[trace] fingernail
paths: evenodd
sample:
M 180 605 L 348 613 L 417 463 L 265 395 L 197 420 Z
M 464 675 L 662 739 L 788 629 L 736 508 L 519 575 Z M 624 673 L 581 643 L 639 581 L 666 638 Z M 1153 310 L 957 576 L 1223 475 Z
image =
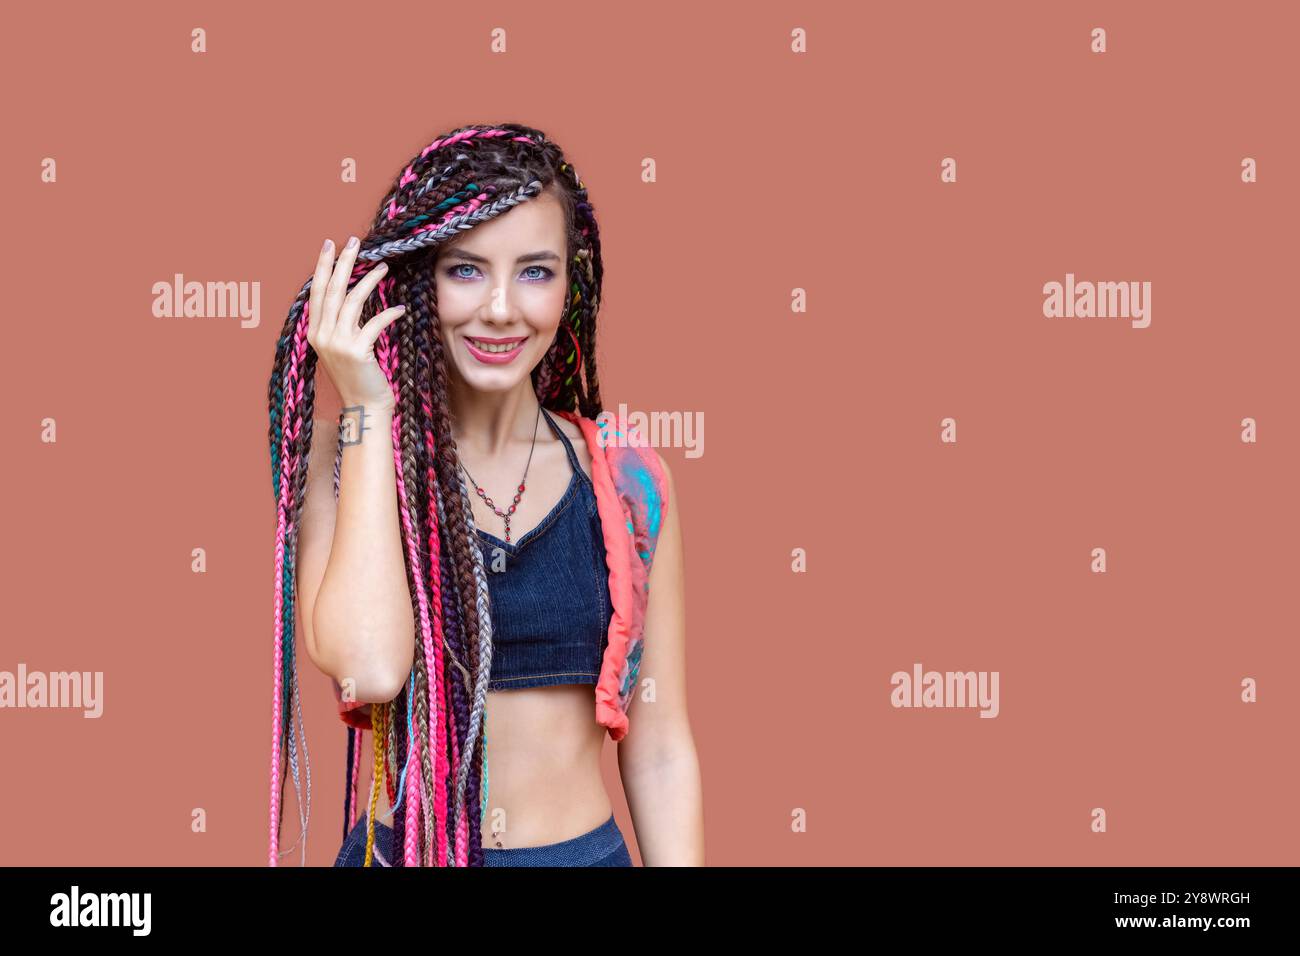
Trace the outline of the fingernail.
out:
M 332 249 L 333 245 L 331 239 L 327 238 L 324 242 L 322 249 L 322 253 L 327 253 Z
M 358 244 L 358 240 L 356 236 L 351 236 L 345 248 L 349 250 L 355 248 Z

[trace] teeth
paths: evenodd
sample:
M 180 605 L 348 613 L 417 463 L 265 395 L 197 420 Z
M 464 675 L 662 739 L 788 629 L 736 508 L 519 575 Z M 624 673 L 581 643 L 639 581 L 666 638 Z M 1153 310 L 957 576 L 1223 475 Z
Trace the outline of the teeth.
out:
M 472 339 L 470 341 L 479 349 L 486 352 L 495 353 L 512 351 L 523 343 L 519 342 L 504 344 L 498 343 L 494 344 Z

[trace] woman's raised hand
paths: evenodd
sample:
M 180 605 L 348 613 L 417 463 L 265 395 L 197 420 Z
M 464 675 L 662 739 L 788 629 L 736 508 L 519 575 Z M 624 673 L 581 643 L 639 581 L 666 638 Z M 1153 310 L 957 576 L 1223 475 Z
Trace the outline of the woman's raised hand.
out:
M 362 328 L 359 319 L 365 302 L 387 271 L 387 265 L 381 262 L 346 292 L 361 243 L 352 236 L 335 263 L 333 242 L 327 239 L 318 259 L 309 298 L 309 321 L 307 338 L 336 389 L 344 406 L 363 405 L 368 408 L 395 407 L 395 401 L 390 385 L 374 354 L 374 345 L 382 331 L 406 311 L 404 304 L 389 308 L 377 314 Z

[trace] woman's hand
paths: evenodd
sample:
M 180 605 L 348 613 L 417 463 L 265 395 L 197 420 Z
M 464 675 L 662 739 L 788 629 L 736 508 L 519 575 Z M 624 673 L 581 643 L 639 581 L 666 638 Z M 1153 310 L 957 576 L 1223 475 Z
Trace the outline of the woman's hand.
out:
M 403 304 L 376 314 L 362 329 L 358 320 L 365 302 L 387 271 L 386 263 L 379 263 L 345 295 L 360 245 L 356 237 L 352 237 L 335 264 L 333 243 L 328 239 L 320 253 L 310 292 L 308 341 L 338 392 L 344 406 L 363 405 L 367 408 L 396 407 L 392 389 L 374 354 L 374 345 L 381 332 L 406 311 Z

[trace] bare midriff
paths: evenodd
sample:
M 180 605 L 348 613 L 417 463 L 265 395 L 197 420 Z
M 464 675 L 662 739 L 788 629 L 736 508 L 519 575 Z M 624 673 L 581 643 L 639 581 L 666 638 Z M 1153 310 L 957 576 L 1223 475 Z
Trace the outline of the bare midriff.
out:
M 492 849 L 537 846 L 575 838 L 607 821 L 613 810 L 601 773 L 601 755 L 607 730 L 594 720 L 594 688 L 590 685 L 563 685 L 488 692 L 487 714 L 488 800 L 482 823 L 482 845 Z M 394 823 L 384 787 L 380 790 L 375 818 L 389 827 Z M 369 754 L 362 754 L 363 781 L 368 779 Z M 361 816 L 369 799 L 368 789 L 359 794 Z

